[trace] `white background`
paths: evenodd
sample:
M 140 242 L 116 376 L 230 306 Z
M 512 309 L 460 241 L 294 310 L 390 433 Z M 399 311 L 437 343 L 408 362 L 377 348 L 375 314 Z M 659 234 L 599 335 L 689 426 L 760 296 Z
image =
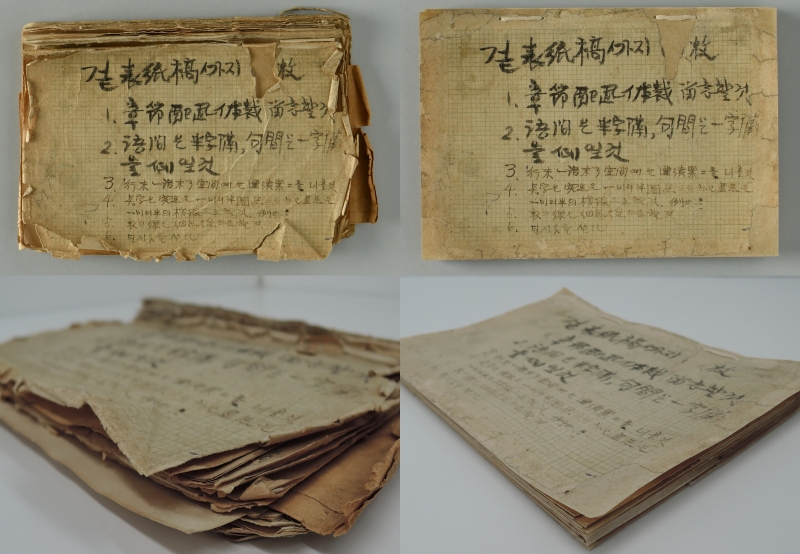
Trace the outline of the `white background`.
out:
M 474 323 L 552 295 L 563 286 L 614 316 L 667 329 L 714 347 L 754 357 L 800 360 L 800 281 L 796 279 L 624 278 L 423 277 L 401 279 L 401 336 L 439 331 Z M 404 388 L 402 409 L 404 478 L 401 509 L 403 552 L 411 553 L 586 553 L 582 546 L 408 390 Z M 596 554 L 754 553 L 797 553 L 797 518 L 800 513 L 800 415 L 796 414 L 724 466 L 662 503 L 593 550 Z
M 47 457 L 38 447 L 0 424 L 0 553 L 110 554 L 117 553 L 255 553 L 259 552 L 349 554 L 396 553 L 400 552 L 400 470 L 362 514 L 351 531 L 339 538 L 308 535 L 287 539 L 264 539 L 236 544 L 212 533 L 188 535 L 138 516 L 91 490 L 68 469 Z M 156 296 L 229 308 L 276 319 L 300 319 L 323 326 L 390 339 L 399 339 L 399 286 L 397 278 L 365 277 L 346 278 L 274 277 L 259 280 L 255 277 L 144 277 L 135 278 L 113 277 L 0 277 L 0 343 L 16 336 L 65 327 L 74 322 L 93 320 L 132 320 L 143 296 Z

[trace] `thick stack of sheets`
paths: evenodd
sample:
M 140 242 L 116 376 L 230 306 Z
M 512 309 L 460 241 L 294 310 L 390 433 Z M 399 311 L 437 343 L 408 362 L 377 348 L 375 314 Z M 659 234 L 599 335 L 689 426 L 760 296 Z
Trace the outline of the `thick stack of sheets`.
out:
M 325 330 L 298 322 L 275 322 L 224 310 L 148 300 L 133 324 L 95 323 L 12 341 L 0 346 L 1 419 L 73 470 L 94 489 L 135 512 L 188 533 L 212 529 L 232 539 L 291 536 L 308 532 L 339 535 L 346 531 L 396 469 L 399 459 L 398 343 Z
M 486 458 L 588 549 L 594 546 L 672 494 L 720 466 L 791 415 L 800 407 L 800 362 L 756 359 L 708 347 L 686 338 L 655 328 L 624 321 L 605 313 L 565 290 L 553 297 L 482 322 L 449 331 L 411 337 L 402 341 L 403 382 Z

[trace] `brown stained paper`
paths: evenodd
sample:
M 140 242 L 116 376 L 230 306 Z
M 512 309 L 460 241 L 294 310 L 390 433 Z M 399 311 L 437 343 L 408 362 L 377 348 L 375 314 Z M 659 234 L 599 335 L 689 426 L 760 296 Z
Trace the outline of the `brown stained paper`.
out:
M 23 29 L 23 91 L 20 96 L 21 148 L 19 247 L 48 251 L 55 257 L 75 259 L 84 254 L 118 254 L 140 260 L 158 260 L 171 255 L 181 261 L 252 252 L 260 259 L 324 259 L 337 241 L 352 235 L 356 223 L 377 221 L 377 202 L 372 175 L 372 152 L 360 127 L 369 123 L 369 107 L 358 67 L 350 65 L 350 31 L 347 16 L 328 14 L 218 20 L 184 20 L 31 24 Z
M 271 321 L 225 310 L 148 300 L 136 321 L 130 324 L 94 323 L 8 342 L 0 347 L 0 418 L 16 431 L 37 443 L 54 459 L 68 466 L 90 487 L 136 513 L 185 532 L 213 530 L 234 540 L 295 535 L 308 532 L 341 535 L 349 529 L 360 513 L 393 474 L 399 461 L 398 343 L 332 331 L 294 321 Z
M 297 519 L 308 529 L 319 534 L 340 536 L 350 529 L 358 516 L 379 490 L 394 474 L 399 463 L 399 416 L 373 435 L 372 441 L 367 441 L 352 449 L 312 477 L 293 489 L 270 507 Z
M 420 15 L 422 222 L 424 259 L 740 256 L 773 256 L 778 254 L 778 153 L 776 9 L 769 8 L 661 8 L 657 9 L 565 9 L 427 10 Z
M 794 412 L 800 405 L 800 362 L 748 358 L 704 346 L 689 339 L 648 326 L 627 322 L 606 314 L 565 290 L 548 299 L 461 329 L 402 339 L 402 381 L 513 481 L 589 548 L 659 501 L 719 465 Z

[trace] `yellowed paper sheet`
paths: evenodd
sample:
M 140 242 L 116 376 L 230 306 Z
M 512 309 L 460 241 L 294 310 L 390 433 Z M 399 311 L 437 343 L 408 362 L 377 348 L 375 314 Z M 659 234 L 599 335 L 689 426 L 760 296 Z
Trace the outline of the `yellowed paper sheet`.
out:
M 583 9 L 427 10 L 420 16 L 422 223 L 424 259 L 738 256 L 773 256 L 778 254 L 778 130 L 776 10 L 769 8 L 676 8 L 672 9 Z
M 269 320 L 221 309 L 148 300 L 133 325 L 95 323 L 0 344 L 0 420 L 39 445 L 54 459 L 66 465 L 95 490 L 136 513 L 185 532 L 213 530 L 235 540 L 296 535 L 309 532 L 340 535 L 348 531 L 360 513 L 393 474 L 399 462 L 399 343 L 329 330 L 296 321 Z M 288 494 L 294 495 L 281 507 L 270 505 Z
M 394 474 L 399 465 L 400 448 L 399 415 L 365 441 L 355 446 L 314 475 L 293 489 L 270 507 L 298 520 L 308 529 L 318 534 L 339 536 L 349 531 L 362 511 Z
M 550 298 L 474 325 L 450 331 L 402 339 L 402 380 L 501 464 L 512 480 L 537 489 L 575 513 L 591 518 L 601 517 L 668 471 L 722 441 L 800 391 L 800 363 L 748 358 L 711 348 L 672 333 L 611 317 L 565 290 Z
M 200 457 L 259 443 L 264 444 L 280 442 L 319 430 L 331 429 L 365 414 L 396 411 L 399 402 L 397 384 L 373 371 L 378 364 L 348 356 L 324 354 L 300 354 L 276 340 L 264 339 L 261 344 L 203 334 L 168 326 L 141 322 L 127 325 L 109 324 L 83 326 L 13 341 L 0 346 L 0 374 L 3 383 L 13 382 L 16 391 L 27 391 L 63 406 L 78 408 L 88 405 L 134 469 L 145 477 Z
M 354 101 L 348 101 L 347 88 L 356 88 L 349 62 L 349 24 L 343 15 L 261 19 L 108 23 L 117 32 L 100 32 L 101 24 L 66 24 L 59 34 L 43 24 L 28 25 L 24 34 L 24 70 L 21 103 L 22 160 L 20 194 L 20 246 L 48 251 L 58 258 L 78 258 L 82 254 L 116 253 L 145 261 L 174 255 L 179 261 L 250 252 L 265 260 L 326 258 L 334 243 L 352 234 L 355 223 L 376 221 L 377 204 L 371 179 L 371 153 L 359 128 L 350 121 L 350 108 L 363 112 L 366 100 L 359 74 Z M 124 34 L 139 32 L 135 42 Z
M 234 538 L 230 529 L 249 521 L 264 536 L 292 536 L 310 531 L 329 535 L 335 530 L 337 536 L 347 532 L 365 507 L 391 477 L 399 464 L 399 416 L 385 424 L 383 428 L 315 473 L 313 480 L 303 483 L 285 497 L 280 511 L 269 508 L 270 521 L 248 517 L 253 512 L 242 509 L 220 514 L 208 509 L 207 504 L 194 501 L 183 495 L 155 483 L 113 461 L 105 459 L 71 439 L 53 432 L 4 402 L 0 402 L 0 419 L 15 431 L 38 445 L 52 458 L 68 467 L 91 488 L 137 514 L 187 533 L 214 530 Z M 344 509 L 328 498 L 332 496 L 345 504 Z M 251 540 L 253 528 L 240 535 Z M 283 512 L 293 515 L 289 519 Z M 332 510 L 323 503 L 334 506 Z
M 17 432 L 37 444 L 52 458 L 70 468 L 77 476 L 98 493 L 110 498 L 124 507 L 138 514 L 186 533 L 192 533 L 210 530 L 242 517 L 241 513 L 218 514 L 209 510 L 205 504 L 193 501 L 180 494 L 160 486 L 110 460 L 102 460 L 100 456 L 73 441 L 56 435 L 4 402 L 0 402 L 0 419 Z

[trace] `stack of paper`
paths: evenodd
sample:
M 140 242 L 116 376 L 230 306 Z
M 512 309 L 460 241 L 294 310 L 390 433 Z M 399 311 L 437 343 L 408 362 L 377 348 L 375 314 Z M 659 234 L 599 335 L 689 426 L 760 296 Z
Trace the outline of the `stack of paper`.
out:
M 256 18 L 32 23 L 22 30 L 22 92 L 20 96 L 21 155 L 19 201 L 19 246 L 48 252 L 59 258 L 79 258 L 85 254 L 117 254 L 143 261 L 172 256 L 182 260 L 251 253 L 264 260 L 326 258 L 335 243 L 353 234 L 356 223 L 376 222 L 378 206 L 372 175 L 372 150 L 361 128 L 369 124 L 370 111 L 359 68 L 350 63 L 351 32 L 347 16 L 325 12 Z
M 748 358 L 712 348 L 660 329 L 624 321 L 606 314 L 565 290 L 548 299 L 465 328 L 402 339 L 403 382 L 508 478 L 589 549 L 661 501 L 720 466 L 791 415 L 800 405 L 800 362 Z
M 339 535 L 348 531 L 362 510 L 394 473 L 399 461 L 399 346 L 396 342 L 331 331 L 299 322 L 270 321 L 224 310 L 147 300 L 137 319 L 131 324 L 93 323 L 8 342 L 0 347 L 0 419 L 42 447 L 50 456 L 68 466 L 93 489 L 133 511 L 187 533 L 212 529 L 234 540 L 290 536 L 308 532 Z

